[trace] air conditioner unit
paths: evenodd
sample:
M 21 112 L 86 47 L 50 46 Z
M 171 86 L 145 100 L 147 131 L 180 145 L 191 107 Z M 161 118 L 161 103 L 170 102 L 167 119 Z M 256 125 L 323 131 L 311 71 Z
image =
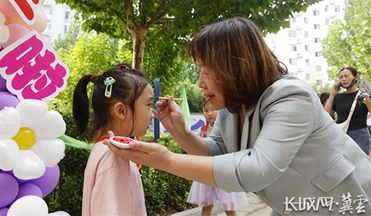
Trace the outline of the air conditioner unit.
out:
M 336 0 L 332 0 L 328 3 L 332 5 L 336 3 Z
M 299 58 L 303 57 L 301 53 L 297 53 L 296 57 L 297 55 L 297 58 Z
M 302 28 L 302 26 L 301 25 L 297 25 L 296 28 L 296 30 L 301 30 Z
M 302 42 L 302 40 L 301 39 L 297 39 L 296 43 L 299 44 L 303 43 Z

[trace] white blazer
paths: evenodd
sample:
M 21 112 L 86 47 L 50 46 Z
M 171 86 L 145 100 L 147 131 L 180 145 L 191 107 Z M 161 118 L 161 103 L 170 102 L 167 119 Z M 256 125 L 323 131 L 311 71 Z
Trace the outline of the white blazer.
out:
M 214 155 L 213 170 L 215 180 L 218 186 L 228 192 L 236 191 L 256 192 L 263 201 L 273 209 L 271 215 L 342 215 L 341 212 L 346 210 L 347 195 L 351 195 L 352 203 L 359 197 L 360 201 L 371 200 L 371 159 L 360 149 L 356 143 L 335 124 L 329 114 L 325 112 L 316 93 L 303 81 L 297 78 L 289 76 L 284 76 L 266 89 L 255 106 L 249 109 L 245 119 L 241 143 L 241 149 L 238 149 L 238 116 L 232 114 L 225 109 L 219 111 L 211 136 L 205 139 L 208 143 L 210 155 Z M 366 215 L 371 215 L 371 208 L 370 201 L 362 203 Z M 351 206 L 355 215 L 358 204 L 354 202 Z

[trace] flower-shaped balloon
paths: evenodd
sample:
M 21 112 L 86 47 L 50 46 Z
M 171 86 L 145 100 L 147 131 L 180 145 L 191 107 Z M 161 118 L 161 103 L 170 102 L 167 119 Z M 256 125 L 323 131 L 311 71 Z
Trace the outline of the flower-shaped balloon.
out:
M 41 177 L 45 171 L 45 167 L 53 167 L 58 164 L 60 160 L 64 157 L 65 143 L 61 140 L 56 138 L 65 133 L 66 125 L 61 114 L 55 111 L 48 111 L 48 106 L 44 101 L 30 99 L 19 102 L 16 108 L 10 107 L 6 107 L 0 111 L 0 169 L 6 171 L 13 170 L 14 174 L 17 178 L 27 180 Z
M 5 25 L 6 18 L 3 14 L 3 13 L 0 12 L 0 44 L 5 43 L 7 42 L 10 36 L 9 28 Z

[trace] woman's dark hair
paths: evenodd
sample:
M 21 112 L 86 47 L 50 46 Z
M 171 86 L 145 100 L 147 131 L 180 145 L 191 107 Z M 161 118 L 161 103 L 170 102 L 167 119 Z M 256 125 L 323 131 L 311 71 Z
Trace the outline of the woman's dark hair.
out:
M 351 71 L 354 77 L 357 76 L 357 70 L 355 68 L 351 67 L 345 67 L 341 69 L 340 69 L 339 73 L 344 70 L 347 69 Z
M 328 98 L 329 98 L 330 94 L 329 92 L 323 92 L 319 97 L 322 105 L 324 105 L 324 104 Z
M 90 104 L 87 93 L 87 86 L 90 81 L 95 83 L 92 99 L 92 106 L 94 113 L 94 125 L 88 139 L 91 141 L 93 137 L 97 136 L 99 131 L 104 129 L 110 121 L 110 110 L 112 105 L 119 101 L 127 105 L 131 108 L 133 117 L 135 112 L 135 101 L 143 92 L 144 88 L 150 83 L 141 71 L 135 69 L 113 68 L 108 70 L 101 75 L 86 75 L 81 78 L 75 89 L 73 99 L 73 116 L 77 129 L 80 133 L 84 132 L 89 121 L 89 104 Z M 115 83 L 112 84 L 112 96 L 109 98 L 105 96 L 106 85 L 103 82 L 109 77 L 115 78 Z M 128 136 L 133 132 L 131 131 L 127 136 Z M 133 119 L 133 126 L 134 124 L 134 117 Z
M 194 61 L 202 63 L 203 67 L 209 69 L 216 85 L 220 89 L 225 101 L 226 108 L 232 113 L 239 113 L 243 108 L 242 103 L 246 110 L 258 101 L 258 100 L 267 87 L 287 73 L 287 69 L 281 65 L 273 53 L 266 44 L 260 31 L 253 22 L 245 18 L 240 17 L 236 17 L 212 24 L 201 30 L 191 41 L 187 46 L 188 55 L 192 57 Z

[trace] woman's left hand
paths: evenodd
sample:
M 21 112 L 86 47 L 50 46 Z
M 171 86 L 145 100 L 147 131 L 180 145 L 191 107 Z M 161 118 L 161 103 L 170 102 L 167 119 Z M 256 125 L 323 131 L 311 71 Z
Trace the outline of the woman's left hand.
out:
M 170 162 L 171 158 L 174 154 L 166 148 L 166 147 L 156 143 L 149 143 L 137 141 L 133 141 L 129 143 L 129 149 L 121 149 L 115 146 L 107 139 L 102 142 L 109 147 L 113 153 L 120 157 L 126 158 L 130 160 L 135 163 L 140 164 L 162 170 L 166 169 Z M 109 132 L 110 137 L 114 134 Z

